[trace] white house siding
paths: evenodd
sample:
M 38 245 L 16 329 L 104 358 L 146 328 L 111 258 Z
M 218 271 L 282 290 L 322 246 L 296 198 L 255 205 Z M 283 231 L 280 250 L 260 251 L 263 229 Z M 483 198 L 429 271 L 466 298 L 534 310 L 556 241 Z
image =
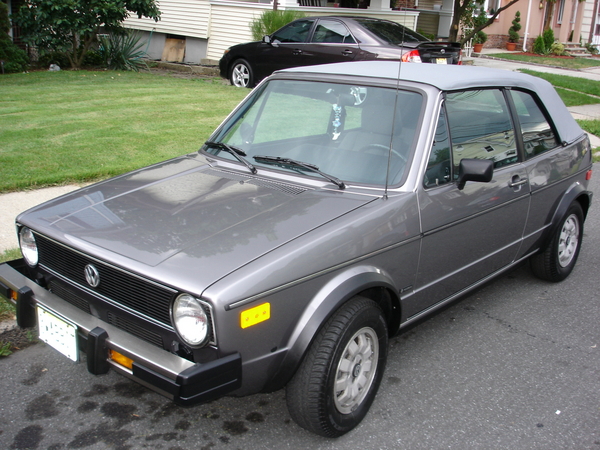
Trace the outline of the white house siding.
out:
M 236 2 L 211 2 L 210 27 L 210 32 L 207 51 L 207 58 L 211 60 L 219 60 L 227 48 L 235 44 L 252 41 L 252 34 L 249 26 L 255 17 L 260 17 L 263 12 L 273 8 L 268 4 Z
M 131 16 L 124 21 L 124 27 L 151 32 L 178 35 L 198 38 L 207 39 L 209 35 L 210 2 L 207 0 L 163 0 L 157 1 L 161 16 L 160 21 L 156 22 L 154 20 L 146 18 L 138 19 L 136 15 Z
M 252 41 L 252 36 L 250 29 L 250 24 L 255 17 L 259 17 L 263 11 L 273 8 L 268 4 L 262 4 L 221 0 L 212 0 L 210 32 L 207 54 L 208 59 L 218 61 L 222 56 L 224 51 L 229 47 L 235 44 Z M 358 15 L 365 17 L 383 18 L 400 23 L 416 31 L 418 12 L 383 11 L 373 12 L 364 10 L 318 7 L 298 7 L 296 8 L 286 8 L 303 11 L 308 16 L 339 15 Z

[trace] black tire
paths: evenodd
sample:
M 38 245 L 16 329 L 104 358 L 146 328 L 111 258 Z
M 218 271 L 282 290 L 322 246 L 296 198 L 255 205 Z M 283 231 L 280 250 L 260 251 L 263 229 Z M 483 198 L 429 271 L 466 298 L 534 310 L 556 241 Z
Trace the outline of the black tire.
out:
M 534 274 L 541 279 L 553 282 L 558 282 L 567 278 L 572 271 L 576 263 L 580 251 L 583 235 L 583 227 L 584 217 L 581 205 L 577 202 L 573 202 L 569 207 L 566 213 L 547 248 L 542 252 L 531 257 L 531 267 Z
M 375 397 L 382 378 L 387 357 L 388 339 L 388 329 L 381 310 L 375 302 L 363 297 L 355 297 L 340 308 L 326 323 L 317 335 L 298 369 L 286 389 L 287 406 L 291 416 L 298 425 L 316 434 L 327 437 L 338 437 L 348 432 L 360 423 L 367 413 Z
M 230 77 L 229 77 L 231 85 L 238 87 L 251 88 L 254 86 L 254 77 L 252 69 L 250 65 L 246 60 L 242 59 L 238 59 L 232 64 L 230 72 Z

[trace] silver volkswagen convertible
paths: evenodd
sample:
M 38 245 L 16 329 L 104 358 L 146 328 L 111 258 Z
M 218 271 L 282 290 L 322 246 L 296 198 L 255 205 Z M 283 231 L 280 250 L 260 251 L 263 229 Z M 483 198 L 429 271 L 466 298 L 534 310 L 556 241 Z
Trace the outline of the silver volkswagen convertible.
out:
M 116 371 L 186 406 L 226 395 L 245 395 L 285 388 L 289 413 L 299 425 L 322 436 L 337 437 L 359 425 L 373 402 L 385 368 L 389 338 L 416 321 L 529 259 L 534 275 L 558 283 L 573 271 L 582 243 L 584 222 L 593 196 L 588 189 L 592 165 L 590 143 L 549 83 L 526 75 L 473 67 L 402 64 L 376 61 L 305 67 L 279 71 L 258 85 L 196 152 L 101 182 L 33 208 L 15 219 L 23 258 L 0 266 L 0 293 L 15 302 L 20 327 L 38 327 L 40 338 L 74 361 L 84 361 L 92 375 Z

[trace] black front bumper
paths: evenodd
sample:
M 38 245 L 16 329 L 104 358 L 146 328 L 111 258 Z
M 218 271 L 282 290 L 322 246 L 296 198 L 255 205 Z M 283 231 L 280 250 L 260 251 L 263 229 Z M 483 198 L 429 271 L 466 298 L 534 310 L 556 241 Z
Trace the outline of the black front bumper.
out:
M 86 353 L 87 369 L 93 374 L 103 374 L 112 369 L 166 396 L 181 405 L 190 405 L 210 401 L 240 388 L 242 379 L 242 366 L 240 353 L 236 353 L 205 363 L 194 363 L 161 349 L 80 310 L 37 284 L 23 274 L 25 266 L 21 259 L 0 265 L 0 295 L 15 303 L 17 311 L 17 324 L 22 327 L 34 327 L 37 321 L 36 308 L 39 304 L 57 316 L 66 319 L 77 326 L 79 349 Z M 125 367 L 109 358 L 109 350 L 113 350 L 133 360 L 132 368 Z

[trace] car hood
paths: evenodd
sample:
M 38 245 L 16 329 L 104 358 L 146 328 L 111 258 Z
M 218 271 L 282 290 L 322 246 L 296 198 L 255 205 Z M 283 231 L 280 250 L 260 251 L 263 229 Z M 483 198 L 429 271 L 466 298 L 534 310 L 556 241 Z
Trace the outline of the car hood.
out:
M 224 275 L 297 237 L 366 203 L 373 198 L 342 191 L 307 188 L 209 164 L 202 156 L 189 155 L 82 189 L 39 206 L 21 215 L 17 221 L 47 236 L 102 259 L 136 268 L 138 272 L 155 275 L 165 270 L 186 272 L 192 264 L 203 269 L 197 275 L 207 283 Z M 175 261 L 185 261 L 186 268 L 177 267 Z M 148 270 L 159 265 L 166 266 L 159 270 Z

